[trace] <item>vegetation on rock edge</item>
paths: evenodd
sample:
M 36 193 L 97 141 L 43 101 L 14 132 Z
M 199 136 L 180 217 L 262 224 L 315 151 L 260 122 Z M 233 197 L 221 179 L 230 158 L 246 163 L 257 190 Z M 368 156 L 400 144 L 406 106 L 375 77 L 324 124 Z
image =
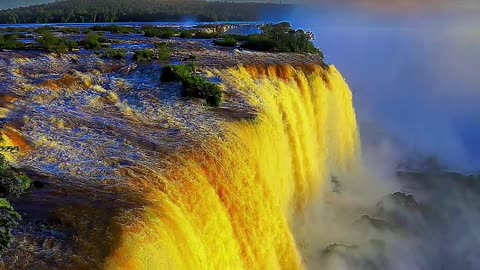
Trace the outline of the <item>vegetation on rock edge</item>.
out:
M 187 97 L 192 97 L 204 99 L 208 105 L 214 107 L 218 107 L 221 103 L 223 94 L 221 89 L 219 85 L 210 82 L 202 76 L 193 74 L 195 71 L 195 65 L 169 65 L 164 67 L 161 78 L 161 81 L 164 82 L 181 81 L 184 89 L 183 94 Z

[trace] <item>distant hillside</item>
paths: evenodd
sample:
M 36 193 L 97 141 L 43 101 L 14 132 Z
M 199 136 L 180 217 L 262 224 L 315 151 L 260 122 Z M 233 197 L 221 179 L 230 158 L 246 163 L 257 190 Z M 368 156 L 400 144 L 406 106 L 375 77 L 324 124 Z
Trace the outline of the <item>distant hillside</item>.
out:
M 241 3 L 219 2 L 209 2 L 201 0 L 106 0 L 99 1 L 94 0 L 67 0 L 57 2 L 13 9 L 0 11 L 0 23 L 4 24 L 25 23 L 74 23 L 97 22 L 124 22 L 137 21 L 141 22 L 154 21 L 181 21 L 187 19 L 194 19 L 198 21 L 253 21 L 261 19 L 266 15 L 271 15 L 284 14 L 290 10 L 291 6 L 287 5 L 260 3 Z

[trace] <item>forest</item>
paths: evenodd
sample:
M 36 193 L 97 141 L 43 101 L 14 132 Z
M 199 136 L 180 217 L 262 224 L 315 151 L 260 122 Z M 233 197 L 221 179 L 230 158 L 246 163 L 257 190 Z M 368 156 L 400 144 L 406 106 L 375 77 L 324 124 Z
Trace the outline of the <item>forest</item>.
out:
M 209 2 L 202 0 L 139 0 L 135 1 L 127 0 L 105 0 L 101 1 L 91 0 L 67 0 L 50 3 L 0 11 L 0 24 L 43 23 L 82 23 L 125 22 L 180 21 L 190 20 L 211 22 L 220 21 L 256 21 L 266 17 L 280 16 L 292 9 L 290 5 L 258 3 Z

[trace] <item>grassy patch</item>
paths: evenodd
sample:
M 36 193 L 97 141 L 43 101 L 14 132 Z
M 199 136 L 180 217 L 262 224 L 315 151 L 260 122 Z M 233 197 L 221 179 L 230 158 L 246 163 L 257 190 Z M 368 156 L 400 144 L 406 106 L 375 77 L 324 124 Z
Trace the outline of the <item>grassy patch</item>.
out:
M 159 43 L 155 45 L 158 51 L 158 59 L 163 60 L 169 60 L 171 56 L 172 51 L 171 50 L 170 45 L 167 43 Z
M 197 39 L 213 39 L 218 38 L 219 34 L 217 33 L 210 33 L 202 31 L 197 31 L 193 37 Z
M 82 31 L 78 28 L 72 27 L 67 27 L 63 28 L 58 28 L 58 30 L 56 31 L 66 34 L 80 34 L 81 32 Z
M 64 53 L 68 51 L 71 51 L 78 48 L 78 43 L 74 41 L 64 38 L 57 37 L 53 34 L 49 32 L 44 32 L 41 37 L 36 40 L 45 51 L 49 52 L 53 52 Z
M 49 26 L 43 26 L 45 27 L 41 27 L 34 30 L 32 31 L 35 33 L 43 35 L 44 34 L 50 32 L 54 30 L 54 28 Z
M 227 34 L 229 35 L 224 35 L 221 37 L 226 38 L 231 38 L 237 41 L 238 42 L 244 42 L 248 40 L 248 35 L 231 34 Z
M 121 26 L 115 25 L 109 25 L 107 26 L 94 26 L 90 28 L 93 31 L 101 31 L 113 33 L 124 34 L 128 34 L 136 32 L 134 27 Z
M 25 47 L 23 43 L 18 40 L 18 35 L 10 34 L 5 34 L 7 35 L 0 36 L 0 49 L 15 50 L 23 49 Z
M 193 38 L 193 35 L 192 31 L 191 31 L 184 30 L 180 32 L 180 38 L 190 39 Z
M 219 85 L 210 82 L 205 78 L 201 76 L 192 74 L 195 70 L 195 65 L 179 65 L 175 66 L 169 65 L 164 67 L 161 79 L 164 82 L 181 81 L 184 89 L 183 94 L 187 97 L 192 97 L 204 99 L 208 105 L 214 107 L 218 107 L 221 103 L 223 94 Z
M 16 36 L 20 39 L 23 38 L 28 38 L 28 35 L 24 33 L 16 33 L 14 34 L 10 34 Z M 8 37 L 8 34 L 7 35 Z
M 91 32 L 87 34 L 87 35 L 80 43 L 80 45 L 84 47 L 86 49 L 93 50 L 97 50 L 102 48 L 103 47 L 105 46 L 101 45 L 107 41 L 108 40 L 95 33 Z
M 106 50 L 100 54 L 100 57 L 105 58 L 120 60 L 124 59 L 127 53 L 125 50 L 120 49 L 112 50 L 114 49 L 110 49 Z
M 146 49 L 135 51 L 134 55 L 133 56 L 133 60 L 134 60 L 138 62 L 156 60 L 169 60 L 171 56 L 171 49 L 169 44 L 167 43 L 159 43 L 155 45 L 157 49 Z
M 157 37 L 167 39 L 174 37 L 177 33 L 176 31 L 170 28 L 166 27 L 157 27 L 146 26 L 142 27 L 142 31 L 143 31 L 145 36 L 148 37 Z
M 133 56 L 133 60 L 138 61 L 136 62 L 148 61 L 157 59 L 157 56 L 156 56 L 154 51 L 149 49 L 143 49 L 145 50 L 141 50 L 135 51 L 135 52 Z
M 229 47 L 236 47 L 238 44 L 237 40 L 232 37 L 229 36 L 222 39 L 216 40 L 215 39 L 214 44 L 218 46 Z

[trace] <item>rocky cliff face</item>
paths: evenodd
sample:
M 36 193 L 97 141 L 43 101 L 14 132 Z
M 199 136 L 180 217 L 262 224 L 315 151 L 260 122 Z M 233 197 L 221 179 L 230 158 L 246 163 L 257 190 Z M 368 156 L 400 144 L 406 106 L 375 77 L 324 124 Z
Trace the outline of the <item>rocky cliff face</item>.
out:
M 480 182 L 476 181 L 478 177 L 437 171 L 433 173 L 403 172 L 398 174 L 398 180 L 409 193 L 397 192 L 385 196 L 361 217 L 352 223 L 350 230 L 350 239 L 337 243 L 333 243 L 318 252 L 320 265 L 325 269 L 337 269 L 341 267 L 348 269 L 374 270 L 387 269 L 401 269 L 405 267 L 412 269 L 466 269 L 477 269 L 478 261 L 474 253 L 480 246 L 480 241 L 469 233 L 477 231 L 476 227 L 479 220 L 478 209 Z
M 251 34 L 259 32 L 259 29 L 257 25 L 249 24 L 228 24 L 226 25 L 210 25 L 202 26 L 198 29 L 203 32 L 211 34 Z

